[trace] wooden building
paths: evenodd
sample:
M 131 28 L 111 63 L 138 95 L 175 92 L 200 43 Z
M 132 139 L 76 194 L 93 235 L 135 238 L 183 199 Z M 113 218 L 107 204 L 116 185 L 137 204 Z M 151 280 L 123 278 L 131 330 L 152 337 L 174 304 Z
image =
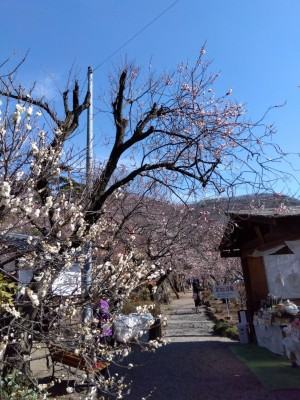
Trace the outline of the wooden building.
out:
M 221 257 L 240 257 L 243 273 L 247 299 L 247 307 L 249 322 L 251 322 L 254 314 L 270 294 L 282 298 L 297 299 L 300 303 L 300 207 L 283 209 L 280 213 L 274 209 L 267 209 L 248 211 L 227 212 L 228 221 L 219 249 Z

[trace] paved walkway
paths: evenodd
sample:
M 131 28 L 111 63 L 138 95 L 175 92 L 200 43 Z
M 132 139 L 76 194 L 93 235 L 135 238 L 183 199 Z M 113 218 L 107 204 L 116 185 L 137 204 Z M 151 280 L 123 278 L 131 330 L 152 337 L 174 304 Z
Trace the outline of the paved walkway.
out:
M 140 400 L 144 399 L 157 400 L 267 400 L 293 400 L 300 399 L 300 391 L 277 391 L 270 392 L 262 386 L 255 376 L 237 359 L 229 349 L 229 345 L 236 342 L 229 339 L 214 336 L 212 329 L 213 323 L 206 317 L 204 308 L 200 314 L 196 314 L 193 306 L 192 293 L 181 294 L 179 300 L 173 301 L 171 305 L 164 308 L 164 312 L 168 317 L 168 324 L 163 337 L 170 339 L 171 343 L 157 350 L 155 354 L 140 352 L 135 352 L 128 361 L 140 366 L 125 371 L 127 381 L 132 380 L 132 388 L 127 400 Z
M 178 342 L 199 342 L 207 340 L 211 340 L 213 333 L 213 327 L 214 323 L 206 316 L 204 307 L 200 307 L 200 314 L 196 314 L 191 292 L 184 293 L 180 294 L 180 298 L 173 301 L 170 305 L 162 307 L 164 315 L 167 317 L 167 325 L 165 330 L 164 328 L 164 337 L 173 343 Z M 220 340 L 233 343 L 232 341 L 226 338 L 219 338 Z

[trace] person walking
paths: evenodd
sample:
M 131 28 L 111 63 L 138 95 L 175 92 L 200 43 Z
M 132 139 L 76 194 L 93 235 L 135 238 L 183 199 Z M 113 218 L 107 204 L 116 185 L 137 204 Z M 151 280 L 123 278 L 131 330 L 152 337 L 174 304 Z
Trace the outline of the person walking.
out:
M 200 313 L 199 307 L 202 305 L 200 290 L 200 282 L 198 278 L 194 278 L 192 283 L 193 293 L 193 298 L 194 300 L 196 313 Z

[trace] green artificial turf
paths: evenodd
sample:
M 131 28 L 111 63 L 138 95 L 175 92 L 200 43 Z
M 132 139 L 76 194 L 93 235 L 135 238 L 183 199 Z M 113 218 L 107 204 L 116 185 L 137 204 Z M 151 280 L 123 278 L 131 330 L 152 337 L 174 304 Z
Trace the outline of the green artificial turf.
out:
M 247 366 L 256 376 L 266 388 L 270 390 L 285 389 L 300 389 L 300 365 L 296 368 L 292 368 L 291 363 L 286 357 L 271 352 L 267 349 L 254 344 L 238 344 L 230 346 L 230 350 L 235 354 L 237 358 Z

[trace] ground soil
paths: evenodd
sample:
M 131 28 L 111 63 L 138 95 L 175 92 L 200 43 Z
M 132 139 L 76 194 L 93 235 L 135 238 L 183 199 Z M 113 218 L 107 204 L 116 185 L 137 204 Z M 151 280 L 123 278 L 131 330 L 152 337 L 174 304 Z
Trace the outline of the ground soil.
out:
M 233 324 L 237 324 L 239 321 L 239 311 L 241 310 L 241 306 L 237 303 L 233 301 L 224 302 L 220 300 L 214 300 L 209 303 L 211 304 L 207 306 L 207 309 L 210 313 L 214 321 L 223 320 Z

